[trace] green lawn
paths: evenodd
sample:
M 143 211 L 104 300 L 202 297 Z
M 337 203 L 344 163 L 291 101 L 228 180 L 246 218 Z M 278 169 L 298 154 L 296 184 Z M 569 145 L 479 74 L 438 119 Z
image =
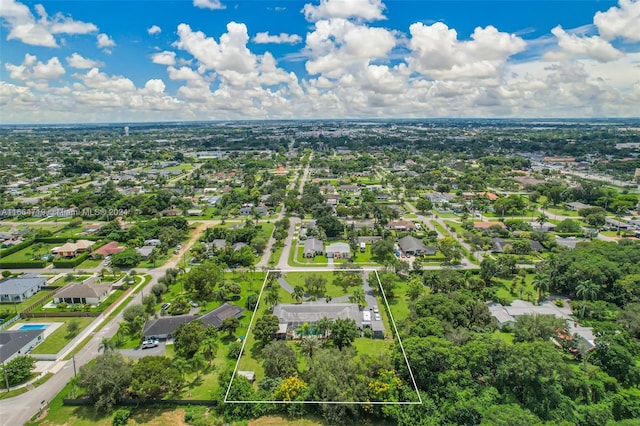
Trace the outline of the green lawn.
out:
M 24 248 L 23 249 L 9 255 L 2 257 L 3 262 L 23 262 L 28 261 L 39 260 L 43 255 L 51 253 L 51 250 L 55 247 L 61 246 L 63 244 L 36 243 Z M 34 259 L 35 253 L 39 254 L 38 258 Z
M 83 227 L 81 226 L 77 226 L 79 227 L 68 228 L 66 227 L 55 233 L 55 236 L 58 237 L 75 238 L 79 236 L 77 235 L 83 232 Z
M 374 339 L 363 337 L 359 337 L 355 339 L 353 345 L 359 354 L 365 354 L 370 355 L 375 357 L 382 353 L 386 352 L 390 349 L 392 341 L 384 339 Z
M 534 274 L 527 274 L 525 278 L 525 285 L 516 287 L 515 295 L 511 293 L 512 280 L 508 279 L 496 278 L 495 280 L 498 284 L 499 287 L 495 295 L 502 300 L 510 303 L 516 299 L 520 299 L 534 301 L 537 296 L 537 293 L 534 288 L 532 283 L 535 276 Z M 528 294 L 534 295 L 530 299 Z M 519 282 L 519 277 L 516 277 L 516 281 Z
M 506 333 L 499 330 L 497 330 L 492 333 L 492 336 L 499 339 L 504 341 L 509 344 L 513 344 L 514 334 L 512 333 Z
M 274 252 L 272 252 L 269 258 L 268 263 L 269 266 L 273 267 L 278 264 L 284 248 L 283 246 L 278 246 L 280 247 L 276 247 Z
M 72 336 L 68 335 L 68 325 L 72 320 L 76 320 L 80 326 L 77 334 L 79 334 L 96 318 L 75 318 L 59 318 L 55 319 L 43 318 L 35 318 L 30 321 L 37 323 L 64 322 L 64 325 L 60 327 L 56 330 L 41 343 L 32 350 L 31 353 L 38 354 L 56 354 L 66 346 L 76 335 Z
M 298 248 L 295 251 L 297 255 L 294 263 L 290 262 L 290 266 L 312 266 L 327 265 L 328 261 L 324 255 L 318 255 L 312 258 L 304 258 L 304 242 L 300 242 L 302 243 L 296 247 Z
M 103 261 L 99 259 L 93 260 L 95 259 L 87 259 L 75 268 L 80 269 L 90 269 L 100 267 Z

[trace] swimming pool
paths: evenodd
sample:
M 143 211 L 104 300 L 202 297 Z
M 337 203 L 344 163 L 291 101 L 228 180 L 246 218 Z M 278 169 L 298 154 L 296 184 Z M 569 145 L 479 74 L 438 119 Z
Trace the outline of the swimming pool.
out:
M 25 324 L 20 327 L 19 330 L 38 330 L 45 329 L 50 325 L 44 324 Z

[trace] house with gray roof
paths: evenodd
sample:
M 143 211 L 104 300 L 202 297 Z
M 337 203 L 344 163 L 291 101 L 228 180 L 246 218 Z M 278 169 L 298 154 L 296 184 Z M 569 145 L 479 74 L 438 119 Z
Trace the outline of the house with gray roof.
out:
M 0 281 L 0 303 L 18 303 L 23 301 L 36 294 L 46 283 L 46 279 L 38 276 L 35 274 L 26 274 L 19 277 L 7 279 Z
M 279 304 L 274 307 L 273 314 L 278 317 L 281 325 L 286 323 L 288 331 L 294 331 L 300 326 L 305 323 L 312 325 L 316 323 L 323 318 L 326 317 L 332 320 L 341 319 L 352 319 L 356 324 L 359 330 L 363 328 L 362 322 L 363 318 L 358 305 L 353 303 L 344 303 L 307 302 L 299 304 Z
M 17 356 L 24 355 L 43 340 L 44 329 L 39 329 L 37 330 L 10 330 L 0 332 L 0 362 L 5 363 Z
M 327 258 L 341 259 L 339 258 L 347 259 L 351 257 L 351 250 L 349 244 L 342 242 L 336 242 L 327 246 L 325 250 Z
M 415 237 L 411 236 L 405 236 L 398 241 L 398 245 L 400 249 L 405 255 L 412 256 L 435 255 L 436 251 L 436 247 L 427 246 L 419 239 Z
M 221 327 L 223 322 L 226 318 L 233 317 L 240 319 L 244 314 L 244 309 L 238 306 L 228 303 L 224 304 L 203 315 L 190 315 L 168 316 L 147 321 L 143 329 L 143 335 L 145 339 L 165 339 L 172 338 L 175 331 L 181 324 L 186 324 L 196 320 L 200 320 L 204 327 L 213 326 L 217 328 Z
M 215 326 L 216 328 L 220 328 L 224 320 L 228 318 L 233 317 L 240 319 L 244 314 L 244 309 L 238 306 L 228 303 L 224 303 L 224 304 L 203 315 L 199 317 L 205 327 L 209 325 Z
M 318 255 L 323 254 L 324 248 L 323 241 L 315 238 L 310 238 L 305 240 L 303 253 L 305 258 L 312 258 Z
M 167 339 L 172 337 L 179 325 L 189 323 L 198 318 L 197 316 L 191 315 L 181 315 L 179 316 L 167 316 L 147 321 L 143 329 L 143 335 L 145 339 Z
M 95 277 L 91 277 L 81 283 L 74 283 L 66 285 L 63 289 L 56 293 L 54 297 L 54 303 L 81 304 L 86 304 L 97 305 L 106 299 L 109 295 L 111 291 L 112 285 L 111 283 L 97 283 Z

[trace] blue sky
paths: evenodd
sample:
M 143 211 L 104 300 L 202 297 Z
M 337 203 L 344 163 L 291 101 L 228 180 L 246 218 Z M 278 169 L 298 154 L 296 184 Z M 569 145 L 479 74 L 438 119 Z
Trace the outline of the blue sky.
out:
M 31 1 L 0 0 L 0 123 L 115 122 L 230 119 L 462 117 L 533 117 L 640 116 L 640 0 L 599 1 L 457 0 L 442 1 L 354 0 L 262 1 L 194 0 L 166 1 Z

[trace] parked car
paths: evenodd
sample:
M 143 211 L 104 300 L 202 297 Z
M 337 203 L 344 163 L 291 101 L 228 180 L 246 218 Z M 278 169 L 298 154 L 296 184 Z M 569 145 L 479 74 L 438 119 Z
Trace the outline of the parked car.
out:
M 166 311 L 171 305 L 171 303 L 165 303 L 161 306 L 161 310 Z
M 380 321 L 381 320 L 381 316 L 379 314 L 375 314 L 375 317 L 374 317 L 376 321 Z
M 199 305 L 194 301 L 189 301 L 189 305 L 194 308 L 198 307 Z
M 375 314 L 378 314 L 379 313 L 379 309 L 377 305 L 374 305 L 373 310 Z
M 159 341 L 157 340 L 146 340 L 142 342 L 141 349 L 144 349 L 156 347 L 159 345 Z

